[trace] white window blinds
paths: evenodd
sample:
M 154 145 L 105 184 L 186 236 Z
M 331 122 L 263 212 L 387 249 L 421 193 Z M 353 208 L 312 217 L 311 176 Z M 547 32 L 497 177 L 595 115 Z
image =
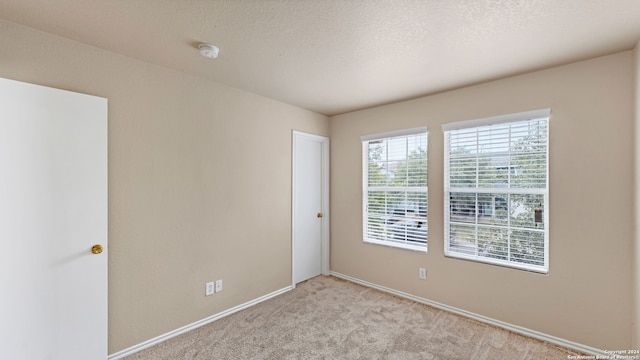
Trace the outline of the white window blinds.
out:
M 427 246 L 427 137 L 426 128 L 418 128 L 383 134 L 362 136 L 363 148 L 363 227 L 364 241 L 374 243 L 424 251 Z
M 475 121 L 456 123 L 443 126 L 445 133 L 445 255 L 546 273 L 548 269 L 548 128 L 549 109 Z

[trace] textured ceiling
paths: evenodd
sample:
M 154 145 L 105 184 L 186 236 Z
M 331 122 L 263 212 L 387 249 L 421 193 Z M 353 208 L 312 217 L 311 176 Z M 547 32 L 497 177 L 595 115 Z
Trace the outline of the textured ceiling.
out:
M 632 48 L 640 38 L 640 0 L 0 0 L 0 17 L 4 19 L 145 61 L 222 83 L 324 114 L 333 115 L 371 106 L 429 94 L 484 81 Z M 220 57 L 214 61 L 200 56 L 196 48 L 199 42 L 212 42 L 220 48 Z

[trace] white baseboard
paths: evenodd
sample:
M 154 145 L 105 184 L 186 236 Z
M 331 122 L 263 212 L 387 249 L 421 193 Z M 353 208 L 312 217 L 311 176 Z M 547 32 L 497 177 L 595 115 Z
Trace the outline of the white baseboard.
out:
M 346 275 L 337 272 L 331 271 L 330 275 L 358 284 L 385 292 L 420 303 L 469 318 L 476 320 L 480 322 L 495 326 L 517 333 L 554 344 L 580 352 L 595 356 L 599 355 L 604 356 L 608 355 L 602 350 L 598 349 L 529 329 L 497 320 L 453 307 L 423 298 L 407 293 L 375 284 Z
M 453 307 L 393 289 L 385 287 L 336 272 L 331 271 L 330 275 L 358 284 L 385 292 L 439 309 L 453 313 L 517 333 L 561 346 L 580 352 L 596 356 L 599 355 L 604 356 L 608 355 L 602 350 L 598 349 L 536 331 L 490 318 Z M 289 286 L 284 288 L 198 321 L 115 353 L 108 356 L 108 360 L 118 360 L 182 334 L 195 329 L 232 314 L 245 309 L 292 290 L 294 286 Z
M 292 290 L 293 286 L 289 286 L 263 296 L 226 310 L 206 318 L 151 339 L 139 344 L 117 352 L 108 356 L 108 360 L 118 360 L 147 348 L 165 341 L 169 339 L 200 327 L 235 313 Z

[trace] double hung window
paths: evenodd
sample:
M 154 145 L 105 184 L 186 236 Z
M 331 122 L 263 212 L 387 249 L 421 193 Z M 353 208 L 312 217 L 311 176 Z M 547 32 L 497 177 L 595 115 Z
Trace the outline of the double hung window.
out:
M 363 149 L 363 235 L 366 242 L 424 251 L 427 247 L 427 128 L 419 128 L 388 133 L 365 136 L 361 137 Z
M 549 203 L 548 168 L 548 131 L 549 109 L 449 124 L 443 126 L 445 137 L 445 256 L 460 258 L 506 266 L 544 273 L 548 273 Z

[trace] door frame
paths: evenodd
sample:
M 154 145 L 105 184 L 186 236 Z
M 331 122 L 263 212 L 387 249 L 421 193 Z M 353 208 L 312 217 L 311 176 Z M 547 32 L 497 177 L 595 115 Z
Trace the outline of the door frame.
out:
M 292 287 L 296 288 L 295 277 L 295 227 L 296 223 L 295 218 L 295 195 L 296 183 L 295 179 L 296 169 L 296 151 L 297 139 L 303 138 L 321 143 L 321 211 L 323 215 L 321 219 L 321 275 L 329 275 L 330 240 L 329 233 L 330 228 L 329 195 L 329 138 L 324 136 L 316 135 L 294 130 L 292 132 L 292 166 L 291 181 L 292 185 L 291 192 L 292 201 L 291 204 L 291 212 L 292 216 L 291 221 L 292 225 L 291 232 L 291 254 L 292 258 L 291 265 L 291 277 Z

